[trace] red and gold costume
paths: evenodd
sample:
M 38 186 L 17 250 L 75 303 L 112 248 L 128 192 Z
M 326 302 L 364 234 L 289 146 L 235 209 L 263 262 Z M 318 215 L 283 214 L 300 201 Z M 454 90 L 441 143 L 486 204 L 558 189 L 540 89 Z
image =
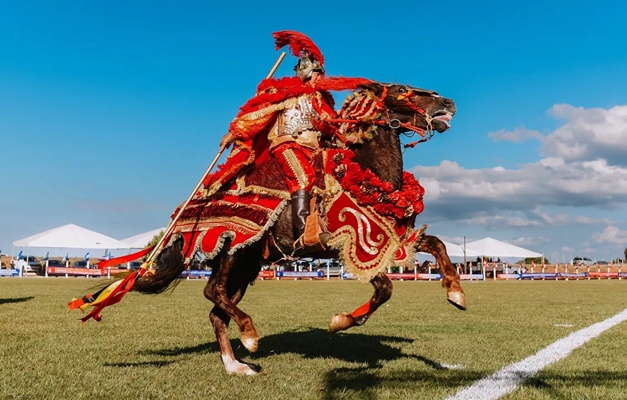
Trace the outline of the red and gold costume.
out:
M 320 91 L 315 85 L 324 74 L 324 59 L 319 49 L 306 35 L 293 31 L 282 31 L 273 33 L 277 49 L 287 45 L 299 60 L 295 67 L 296 78 L 276 81 L 264 88 L 262 83 L 255 97 L 246 104 L 229 127 L 229 131 L 220 144 L 224 147 L 236 139 L 243 148 L 250 147 L 248 158 L 243 152 L 236 161 L 251 162 L 251 156 L 256 159 L 268 151 L 281 167 L 291 196 L 292 218 L 294 229 L 295 247 L 307 247 L 303 239 L 307 218 L 310 213 L 311 190 L 316 180 L 316 174 L 313 165 L 314 156 L 319 147 L 324 125 L 323 120 L 335 117 L 332 96 L 327 92 Z M 311 245 L 311 249 L 318 245 L 324 247 L 329 234 L 324 234 Z M 209 195 L 222 182 L 210 182 Z M 227 174 L 232 172 L 227 168 Z
M 329 92 L 316 90 L 303 83 L 299 78 L 290 78 L 274 82 L 283 87 L 283 93 L 287 98 L 279 100 L 275 102 L 269 102 L 259 108 L 253 107 L 249 110 L 245 106 L 230 125 L 229 132 L 240 142 L 240 146 L 248 146 L 252 148 L 256 135 L 263 135 L 267 140 L 270 153 L 280 164 L 285 175 L 290 193 L 300 190 L 310 190 L 315 180 L 315 172 L 312 166 L 312 159 L 319 146 L 320 137 L 325 129 L 324 122 L 320 119 L 321 115 L 334 117 L 333 100 Z M 280 87 L 274 86 L 256 96 L 269 97 L 282 91 Z
M 333 98 L 327 90 L 345 90 L 368 81 L 360 78 L 342 78 L 324 79 L 323 57 L 316 45 L 306 36 L 294 31 L 282 31 L 273 33 L 277 49 L 289 45 L 292 53 L 300 58 L 295 67 L 296 77 L 277 79 L 266 79 L 258 86 L 256 95 L 241 107 L 240 111 L 229 127 L 229 132 L 220 143 L 224 147 L 234 140 L 236 144 L 227 161 L 217 172 L 207 177 L 203 183 L 205 196 L 211 196 L 236 175 L 246 165 L 259 166 L 269 157 L 274 158 L 281 167 L 290 195 L 295 238 L 302 238 L 310 212 L 311 190 L 316 181 L 316 172 L 313 166 L 314 156 L 319 148 L 322 135 L 337 135 L 337 128 L 324 121 L 336 118 Z M 311 240 L 298 246 L 311 250 L 319 245 L 324 248 L 328 234 L 321 234 L 317 244 Z

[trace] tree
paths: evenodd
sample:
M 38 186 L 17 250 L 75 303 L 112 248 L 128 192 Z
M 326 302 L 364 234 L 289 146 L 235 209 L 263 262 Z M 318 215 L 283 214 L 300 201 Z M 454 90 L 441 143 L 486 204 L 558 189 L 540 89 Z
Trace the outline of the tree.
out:
M 165 233 L 165 231 L 163 230 L 153 237 L 147 245 L 146 247 L 154 246 L 157 245 Z M 142 261 L 146 261 L 148 256 L 144 256 Z
M 534 262 L 538 265 L 542 264 L 543 258 L 543 257 L 537 257 L 535 258 L 525 258 L 524 261 L 525 264 L 530 264 L 533 262 Z M 544 257 L 544 262 L 547 264 L 550 264 L 550 262 L 548 258 Z
M 147 247 L 153 246 L 157 244 L 161 239 L 165 233 L 165 231 L 163 230 L 156 235 L 155 235 L 147 245 Z

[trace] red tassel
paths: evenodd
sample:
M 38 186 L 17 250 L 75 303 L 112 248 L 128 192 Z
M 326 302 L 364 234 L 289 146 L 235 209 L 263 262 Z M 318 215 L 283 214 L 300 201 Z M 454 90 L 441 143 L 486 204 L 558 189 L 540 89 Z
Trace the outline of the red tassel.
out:
M 114 265 L 120 264 L 132 261 L 142 257 L 147 254 L 154 249 L 155 246 L 151 246 L 137 252 L 133 253 L 127 255 L 109 259 L 109 260 L 100 261 L 98 264 L 98 268 L 101 269 Z
M 92 318 L 100 323 L 101 320 L 100 312 L 106 307 L 113 305 L 121 301 L 125 294 L 132 290 L 132 288 L 137 280 L 147 272 L 147 270 L 143 268 L 135 271 L 123 280 L 113 289 L 109 295 L 96 305 L 90 313 L 81 319 L 83 323 Z M 69 303 L 70 309 L 74 309 L 98 300 L 98 295 L 111 286 L 110 284 L 108 287 L 101 290 L 94 295 L 90 295 L 86 296 L 81 299 L 76 299 Z

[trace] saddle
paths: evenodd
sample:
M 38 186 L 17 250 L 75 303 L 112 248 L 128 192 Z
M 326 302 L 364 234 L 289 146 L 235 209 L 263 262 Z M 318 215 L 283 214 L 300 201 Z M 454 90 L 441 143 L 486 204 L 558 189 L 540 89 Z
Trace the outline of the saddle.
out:
M 227 237 L 231 239 L 229 253 L 232 253 L 261 239 L 266 232 L 274 225 L 285 207 L 289 206 L 291 197 L 280 166 L 276 160 L 265 151 L 254 159 L 245 148 L 232 152 L 225 164 L 221 165 L 218 171 L 206 179 L 202 190 L 194 196 L 177 221 L 167 242 L 169 243 L 182 236 L 185 242 L 184 253 L 187 260 L 198 250 L 202 250 L 210 258 L 215 257 L 221 249 Z M 326 226 L 321 208 L 321 196 L 315 195 L 325 192 L 325 178 L 319 173 L 313 191 L 310 214 L 307 220 L 303 241 L 305 245 L 311 246 L 318 242 L 318 234 L 326 231 Z M 323 171 L 324 150 L 320 150 L 315 158 L 314 167 L 316 171 Z M 172 214 L 176 215 L 178 209 Z

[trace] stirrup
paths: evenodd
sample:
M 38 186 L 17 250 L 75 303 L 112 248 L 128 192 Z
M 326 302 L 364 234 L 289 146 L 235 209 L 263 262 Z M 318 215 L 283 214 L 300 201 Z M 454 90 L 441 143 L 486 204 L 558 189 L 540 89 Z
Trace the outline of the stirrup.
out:
M 314 237 L 307 236 L 303 234 L 293 243 L 294 253 L 301 251 L 308 253 L 312 253 L 326 251 L 328 248 L 327 243 L 331 236 L 331 234 L 327 232 L 323 232 Z

